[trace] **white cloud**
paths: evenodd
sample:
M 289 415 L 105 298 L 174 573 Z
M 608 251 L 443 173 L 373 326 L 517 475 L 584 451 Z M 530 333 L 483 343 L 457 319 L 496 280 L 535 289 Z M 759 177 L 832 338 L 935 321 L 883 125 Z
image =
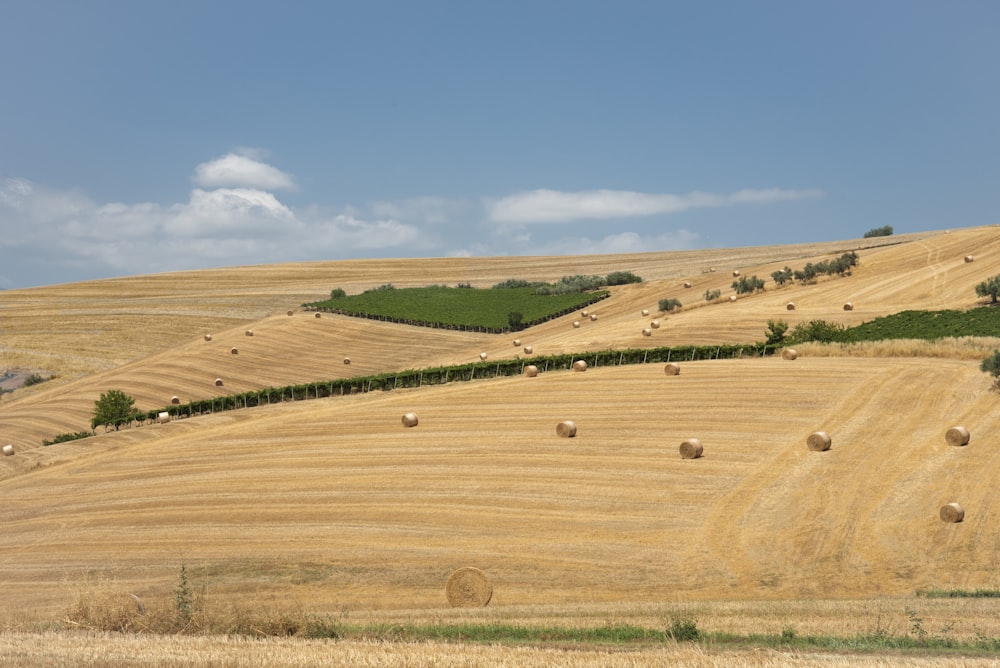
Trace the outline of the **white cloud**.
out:
M 257 159 L 259 152 L 248 149 L 243 149 L 237 152 L 233 152 L 215 160 L 199 164 L 192 179 L 198 185 L 204 188 L 239 187 L 266 190 L 296 190 L 296 185 L 292 177 L 278 169 Z
M 696 208 L 729 206 L 748 203 L 761 204 L 803 199 L 821 196 L 822 192 L 817 190 L 747 189 L 728 194 L 693 192 L 685 195 L 655 194 L 616 190 L 599 190 L 568 192 L 541 189 L 514 194 L 497 200 L 486 200 L 485 205 L 490 220 L 502 223 L 559 223 L 583 219 L 612 219 L 675 213 Z

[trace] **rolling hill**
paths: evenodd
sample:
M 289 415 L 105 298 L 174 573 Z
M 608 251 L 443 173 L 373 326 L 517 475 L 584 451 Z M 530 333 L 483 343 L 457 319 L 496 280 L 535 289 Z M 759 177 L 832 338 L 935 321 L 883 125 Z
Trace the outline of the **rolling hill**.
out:
M 577 329 L 568 315 L 517 334 L 537 355 L 686 344 L 751 343 L 763 339 L 767 320 L 859 322 L 906 309 L 968 308 L 976 304 L 974 284 L 1000 272 L 1000 234 L 995 226 L 810 245 L 570 258 L 478 258 L 310 263 L 139 276 L 0 293 L 0 362 L 59 376 L 0 399 L 0 439 L 17 450 L 0 461 L 0 578 L 7 607 L 43 617 L 64 609 L 75 584 L 102 577 L 143 596 L 169 597 L 181 562 L 223 601 L 269 601 L 317 611 L 430 609 L 444 606 L 443 583 L 453 568 L 474 564 L 489 574 L 496 588 L 491 606 L 642 602 L 670 600 L 842 598 L 905 594 L 926 587 L 996 587 L 1000 504 L 990 492 L 1000 470 L 998 398 L 973 358 L 801 356 L 795 362 L 774 357 L 683 362 L 681 375 L 667 376 L 660 365 L 613 366 L 277 404 L 104 433 L 85 440 L 42 447 L 41 439 L 87 428 L 95 399 L 110 387 L 126 390 L 142 409 L 271 386 L 473 361 L 484 351 L 491 360 L 525 356 L 508 336 L 445 331 L 303 312 L 297 307 L 340 287 L 352 292 L 390 282 L 398 286 L 469 282 L 482 287 L 511 278 L 551 280 L 567 274 L 634 271 L 644 283 L 617 287 Z M 772 271 L 838 255 L 856 249 L 861 261 L 851 276 L 777 288 L 729 301 L 733 270 L 769 279 Z M 972 432 L 968 447 L 947 447 L 943 433 L 958 423 Z M 682 461 L 677 446 L 691 436 L 704 442 L 705 457 Z M 965 506 L 965 522 L 943 524 L 937 510 L 952 500 Z M 819 429 L 832 435 L 830 451 L 811 452 L 805 437 Z M 573 419 L 580 429 L 573 439 L 558 438 L 555 425 Z M 676 296 L 685 308 L 660 316 L 657 301 Z M 410 410 L 420 415 L 419 427 L 404 429 L 399 417 Z M 663 326 L 645 338 L 640 331 L 658 316 Z M 718 289 L 724 298 L 709 304 L 702 294 Z

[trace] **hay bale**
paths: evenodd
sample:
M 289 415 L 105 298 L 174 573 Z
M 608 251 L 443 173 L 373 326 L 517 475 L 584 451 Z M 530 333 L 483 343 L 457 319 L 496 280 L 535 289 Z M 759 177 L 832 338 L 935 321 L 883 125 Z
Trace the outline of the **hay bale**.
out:
M 951 502 L 942 506 L 939 512 L 940 519 L 945 522 L 950 523 L 958 523 L 963 521 L 965 513 L 961 505 L 955 502 Z
M 786 310 L 787 310 L 791 311 L 796 309 L 796 305 L 792 302 L 788 302 L 786 305 Z
M 222 379 L 220 378 L 216 378 L 215 381 L 215 386 L 216 386 L 220 387 L 224 385 L 224 383 Z
M 169 422 L 171 418 L 169 413 L 165 411 L 159 412 L 157 418 L 157 423 L 164 424 Z
M 581 313 L 582 317 L 586 318 L 587 316 L 588 318 L 588 312 L 587 310 L 583 310 Z
M 556 429 L 557 436 L 568 438 L 576 437 L 577 429 L 575 422 L 571 421 L 564 421 L 557 424 Z
M 737 301 L 737 297 L 736 295 L 732 295 L 729 297 L 729 301 L 731 302 L 735 302 Z
M 11 456 L 15 454 L 14 448 L 12 444 L 8 444 L 3 446 L 2 451 L 5 456 Z
M 287 312 L 287 316 L 293 316 L 293 310 L 288 310 Z
M 695 438 L 689 438 L 682 442 L 679 449 L 682 459 L 695 459 L 701 457 L 703 454 L 703 446 L 699 439 Z
M 524 353 L 529 355 L 534 353 L 533 352 L 533 347 L 529 345 L 524 347 Z
M 204 336 L 204 340 L 207 342 L 211 341 L 212 339 L 212 335 L 210 334 L 205 334 Z
M 342 362 L 346 365 L 350 365 L 351 364 L 351 360 L 349 357 L 345 357 Z
M 740 275 L 740 271 L 738 270 L 733 270 L 732 275 L 734 277 L 739 277 Z
M 536 377 L 539 372 L 537 366 L 533 365 L 527 365 L 524 369 L 524 375 L 527 377 Z
M 231 349 L 231 354 L 236 355 L 238 354 L 238 348 L 234 347 L 232 348 Z
M 808 435 L 806 442 L 809 450 L 817 452 L 829 450 L 832 443 L 831 438 L 828 433 L 822 431 L 818 431 Z
M 782 358 L 786 360 L 795 360 L 798 356 L 797 351 L 793 348 L 784 348 L 782 351 Z
M 653 329 L 657 329 L 660 327 L 660 323 L 658 320 L 655 320 L 651 321 L 650 326 Z
M 641 312 L 642 316 L 644 316 L 644 317 L 649 315 L 649 310 L 647 309 L 643 309 Z
M 679 364 L 670 362 L 665 365 L 664 370 L 666 375 L 679 375 L 680 371 L 680 367 Z
M 955 426 L 948 429 L 945 435 L 946 441 L 949 446 L 964 446 L 968 444 L 970 439 L 970 432 L 963 426 Z
M 579 328 L 580 326 L 580 322 L 578 321 L 574 321 L 573 323 L 573 327 L 575 328 Z
M 599 317 L 595 314 L 591 314 L 590 316 L 590 320 L 592 321 L 596 321 L 598 318 Z
M 172 405 L 176 405 L 180 404 L 180 400 L 178 396 L 174 395 L 171 399 L 171 403 Z
M 686 288 L 690 288 L 692 287 L 692 283 L 690 281 L 686 281 L 683 283 L 683 287 Z
M 642 331 L 642 335 L 648 337 L 652 335 L 652 330 L 649 328 L 644 328 Z
M 583 360 L 578 360 L 572 363 L 572 367 L 573 371 L 582 372 L 586 371 L 588 367 L 587 363 Z
M 445 591 L 448 602 L 453 607 L 483 607 L 487 606 L 492 596 L 493 588 L 489 579 L 481 569 L 473 567 L 463 567 L 454 571 L 447 580 Z
M 974 261 L 974 257 L 970 255 L 968 255 L 964 257 L 964 262 L 966 263 L 970 263 Z
M 852 302 L 846 302 L 843 306 L 843 310 L 846 311 L 852 311 L 854 307 Z
M 521 345 L 521 340 L 519 339 L 515 339 L 513 342 L 513 346 L 516 347 L 520 347 Z
M 253 336 L 254 334 L 253 329 L 247 329 L 245 333 L 246 336 Z
M 416 414 L 412 412 L 407 412 L 402 417 L 402 425 L 405 427 L 413 427 L 417 426 L 418 422 L 418 418 Z
M 321 318 L 321 313 L 317 312 L 314 317 L 318 319 Z
M 480 360 L 485 361 L 488 357 L 487 353 L 485 352 L 481 352 L 479 356 Z

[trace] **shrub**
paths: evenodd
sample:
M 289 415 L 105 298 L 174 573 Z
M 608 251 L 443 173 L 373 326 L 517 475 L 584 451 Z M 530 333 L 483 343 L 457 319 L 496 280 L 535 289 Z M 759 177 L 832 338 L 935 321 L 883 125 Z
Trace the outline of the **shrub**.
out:
M 66 433 L 60 434 L 54 437 L 50 440 L 43 440 L 43 446 L 49 446 L 54 444 L 87 438 L 94 435 L 93 432 L 89 432 L 83 431 L 84 432 Z
M 571 294 L 586 292 L 599 289 L 605 286 L 606 282 L 604 277 L 593 275 L 576 275 L 572 276 L 565 276 L 555 283 L 536 287 L 536 294 L 541 295 L 548 295 Z
M 612 286 L 636 283 L 642 283 L 642 278 L 631 272 L 618 271 L 616 272 L 609 273 L 606 278 L 606 285 Z
M 523 321 L 523 314 L 518 311 L 513 311 L 508 314 L 508 324 L 512 332 L 513 331 L 519 331 L 524 328 Z
M 1000 350 L 995 350 L 992 356 L 982 360 L 980 366 L 980 370 L 991 375 L 993 377 L 995 386 L 1000 390 Z
M 331 290 L 330 297 L 331 300 L 341 299 L 347 296 L 347 293 L 341 288 L 336 288 Z
M 713 301 L 721 297 L 721 290 L 707 290 L 704 294 L 705 301 Z
M 843 325 L 822 320 L 813 320 L 806 323 L 800 323 L 795 326 L 792 331 L 786 338 L 786 342 L 793 344 L 802 343 L 812 341 L 827 343 L 840 341 L 843 337 L 845 330 Z
M 40 375 L 36 373 L 33 373 L 27 376 L 23 382 L 23 385 L 26 387 L 42 383 L 52 378 L 45 378 Z
M 793 279 L 793 270 L 786 266 L 784 269 L 772 272 L 771 276 L 777 285 L 781 286 Z
M 520 279 L 507 279 L 507 280 L 492 286 L 493 289 L 511 289 L 532 287 L 536 287 L 543 284 L 537 283 L 531 283 L 526 280 Z
M 877 228 L 874 228 L 864 233 L 864 238 L 868 238 L 885 236 L 889 236 L 893 234 L 893 226 L 888 225 Z
M 661 312 L 670 312 L 676 308 L 680 308 L 682 305 L 679 299 L 675 298 L 668 298 L 659 300 L 658 307 Z
M 786 333 L 789 327 L 788 323 L 782 320 L 775 321 L 773 320 L 768 320 L 767 324 L 766 341 L 767 344 L 778 344 L 784 341 Z
M 697 641 L 700 637 L 700 632 L 697 627 L 696 620 L 689 617 L 676 617 L 671 619 L 671 623 L 667 630 L 667 634 L 674 640 L 678 642 L 691 641 Z

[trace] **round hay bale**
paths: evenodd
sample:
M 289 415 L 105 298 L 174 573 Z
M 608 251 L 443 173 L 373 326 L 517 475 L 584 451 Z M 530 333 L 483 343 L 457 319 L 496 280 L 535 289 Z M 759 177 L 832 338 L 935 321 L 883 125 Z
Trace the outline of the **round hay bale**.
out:
M 3 446 L 2 451 L 5 456 L 11 456 L 15 454 L 14 448 L 12 444 L 8 444 Z
M 287 312 L 287 316 L 293 316 L 293 312 L 294 313 L 292 310 L 288 310 Z
M 735 302 L 737 301 L 737 297 L 736 295 L 732 295 L 729 297 L 729 301 L 731 302 Z
M 588 367 L 587 363 L 583 360 L 578 360 L 573 362 L 572 366 L 573 370 L 578 372 L 582 372 L 586 371 Z
M 964 262 L 966 263 L 970 263 L 974 261 L 974 257 L 970 255 L 968 255 L 964 257 Z
M 599 317 L 595 314 L 591 314 L 590 316 L 590 320 L 592 321 L 596 321 L 598 318 Z
M 485 352 L 481 352 L 479 356 L 480 360 L 485 361 L 488 357 L 487 353 Z
M 793 348 L 784 348 L 782 351 L 782 358 L 786 360 L 795 360 L 798 356 L 797 351 Z
M 204 336 L 204 340 L 207 342 L 211 341 L 212 339 L 212 335 L 210 334 L 205 334 Z
M 487 606 L 492 596 L 493 588 L 489 579 L 481 569 L 473 567 L 463 567 L 454 571 L 448 578 L 445 589 L 447 600 L 452 607 L 483 607 Z
M 236 355 L 238 354 L 238 348 L 234 347 L 232 348 L 231 349 L 231 354 Z
M 642 316 L 644 316 L 644 317 L 649 315 L 649 310 L 647 309 L 643 309 L 641 312 Z
M 660 327 L 660 323 L 658 320 L 655 320 L 651 321 L 650 326 L 653 329 L 657 329 Z
M 942 506 L 939 512 L 940 519 L 945 522 L 952 523 L 958 523 L 964 521 L 964 510 L 961 505 L 955 502 L 951 502 Z
M 816 452 L 829 450 L 832 444 L 831 437 L 826 432 L 818 431 L 808 435 L 806 442 L 808 449 Z
M 740 275 L 740 271 L 738 270 L 733 270 L 732 275 L 734 277 L 739 277 Z
M 963 426 L 955 426 L 948 429 L 945 435 L 946 441 L 949 446 L 964 446 L 968 444 L 970 439 L 970 434 L 967 428 Z
M 515 339 L 513 342 L 513 346 L 516 347 L 520 347 L 521 345 L 521 340 L 519 339 Z
M 581 313 L 582 317 L 586 318 L 587 316 L 588 318 L 588 312 L 587 310 L 583 310 Z
M 580 322 L 578 321 L 574 321 L 573 323 L 573 327 L 575 328 L 579 328 L 580 326 Z
M 669 376 L 675 375 L 679 375 L 680 371 L 680 366 L 676 363 L 667 363 L 664 368 L 665 374 Z
M 533 347 L 529 345 L 524 347 L 524 353 L 529 355 L 534 353 L 533 352 Z
M 703 454 L 703 446 L 699 439 L 693 438 L 689 438 L 682 442 L 679 449 L 682 459 L 695 459 L 701 457 Z
M 170 422 L 170 414 L 165 411 L 158 413 L 157 420 L 158 423 L 163 424 Z
M 402 416 L 402 425 L 405 427 L 413 427 L 417 426 L 418 422 L 418 418 L 416 414 L 412 412 L 408 412 Z
M 173 405 L 177 405 L 181 402 L 178 396 L 174 395 L 171 399 L 171 404 Z
M 318 319 L 321 318 L 321 313 L 317 312 L 314 317 Z
M 533 365 L 527 365 L 524 369 L 524 375 L 527 377 L 535 377 L 539 374 L 537 366 Z
M 652 330 L 649 328 L 644 328 L 642 331 L 642 335 L 648 337 L 652 335 Z
M 846 302 L 843 306 L 843 310 L 846 311 L 852 311 L 854 307 L 852 302 Z
M 253 336 L 254 334 L 253 329 L 247 329 L 245 333 L 246 336 Z
M 351 360 L 349 357 L 345 357 L 342 362 L 346 365 L 350 365 L 351 364 Z
M 558 436 L 568 438 L 576 437 L 577 429 L 575 422 L 571 421 L 562 421 L 556 425 L 556 432 Z
M 787 310 L 791 311 L 796 309 L 796 305 L 792 302 L 788 302 L 786 305 L 786 310 Z
M 222 379 L 220 378 L 216 378 L 215 381 L 215 386 L 219 386 L 220 387 L 224 385 L 224 383 Z
M 686 281 L 683 283 L 683 287 L 686 288 L 690 288 L 692 287 L 692 283 L 688 281 Z

